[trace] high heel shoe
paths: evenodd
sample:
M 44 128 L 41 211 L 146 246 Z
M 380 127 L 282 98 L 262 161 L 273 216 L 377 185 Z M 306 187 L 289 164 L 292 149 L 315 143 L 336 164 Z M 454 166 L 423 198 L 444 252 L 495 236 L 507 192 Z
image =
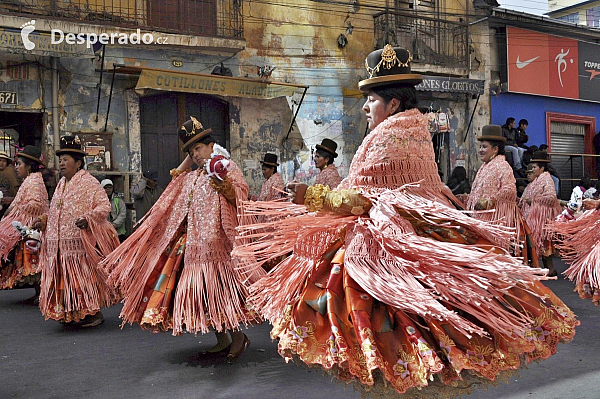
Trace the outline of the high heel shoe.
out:
M 244 333 L 244 339 L 243 343 L 241 347 L 237 352 L 233 353 L 230 352 L 227 356 L 227 362 L 228 364 L 232 364 L 234 362 L 245 352 L 246 348 L 250 345 L 250 341 L 246 335 Z

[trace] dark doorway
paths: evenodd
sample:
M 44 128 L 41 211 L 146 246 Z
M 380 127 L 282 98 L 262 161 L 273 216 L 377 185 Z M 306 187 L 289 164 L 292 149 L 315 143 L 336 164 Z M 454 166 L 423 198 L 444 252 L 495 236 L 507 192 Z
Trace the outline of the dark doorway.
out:
M 178 138 L 177 133 L 179 126 L 193 115 L 202 123 L 205 128 L 211 128 L 214 133 L 210 134 L 215 138 L 217 143 L 227 148 L 229 135 L 229 107 L 228 103 L 210 96 L 180 93 L 168 93 L 142 97 L 140 103 L 141 143 L 142 170 L 154 169 L 158 171 L 160 185 L 164 188 L 171 180 L 169 173 L 170 169 L 176 168 L 186 155 L 180 149 L 181 145 Z
M 15 151 L 15 145 L 21 148 L 27 145 L 33 145 L 39 148 L 41 147 L 43 128 L 43 114 L 39 112 L 0 111 L 0 137 L 3 137 L 0 140 L 0 150 L 4 150 L 5 146 L 10 148 L 5 150 L 14 156 Z M 10 139 L 5 138 L 10 136 Z

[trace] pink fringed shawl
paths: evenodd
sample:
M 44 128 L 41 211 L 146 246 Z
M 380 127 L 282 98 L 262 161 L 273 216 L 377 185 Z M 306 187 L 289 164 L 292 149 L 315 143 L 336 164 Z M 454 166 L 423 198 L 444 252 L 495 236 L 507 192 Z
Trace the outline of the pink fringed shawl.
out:
M 485 212 L 481 212 L 473 213 L 473 216 L 482 220 L 494 222 L 515 229 L 517 235 L 515 243 L 520 241 L 518 224 L 520 219 L 519 210 L 517 205 L 516 184 L 512 169 L 506 160 L 504 155 L 498 155 L 487 163 L 483 164 L 477 173 L 473 183 L 471 192 L 468 196 L 466 203 L 466 209 L 473 211 L 475 210 L 475 205 L 482 199 L 493 200 L 495 204 L 493 209 Z
M 285 185 L 282 177 L 279 173 L 275 173 L 263 183 L 260 194 L 257 201 L 272 201 L 281 198 L 281 191 L 285 190 Z
M 49 207 L 48 200 L 48 196 L 41 173 L 31 173 L 22 183 L 18 192 L 3 218 L 0 222 L 0 259 L 7 261 L 8 255 L 18 242 L 21 236 L 12 225 L 12 221 L 19 221 L 22 225 L 30 227 L 34 219 L 48 212 Z
M 79 170 L 68 183 L 63 176 L 58 184 L 50 206 L 46 230 L 43 235 L 43 242 L 40 259 L 41 279 L 40 310 L 47 317 L 55 313 L 57 309 L 50 309 L 50 291 L 61 275 L 65 284 L 64 302 L 62 312 L 80 314 L 82 310 L 96 311 L 103 307 L 112 305 L 116 299 L 113 291 L 107 283 L 107 274 L 99 265 L 100 261 L 119 245 L 117 233 L 112 225 L 107 219 L 111 206 L 105 191 L 96 179 L 85 170 Z M 89 227 L 81 230 L 74 224 L 78 218 L 86 218 Z
M 314 184 L 321 184 L 327 186 L 331 189 L 335 189 L 340 184 L 342 180 L 336 167 L 334 164 L 330 164 L 319 173 L 316 178 Z
M 357 188 L 374 203 L 368 217 L 325 214 L 310 214 L 301 206 L 273 202 L 245 203 L 244 211 L 252 215 L 278 214 L 290 216 L 274 222 L 239 227 L 241 236 L 254 240 L 234 249 L 234 255 L 244 260 L 246 272 L 267 261 L 292 252 L 264 278 L 253 285 L 250 301 L 264 317 L 273 321 L 283 317 L 287 306 L 299 300 L 307 280 L 326 252 L 341 238 L 347 247 L 344 263 L 349 276 L 371 295 L 380 301 L 424 318 L 446 321 L 466 335 L 485 334 L 482 329 L 450 309 L 454 307 L 477 317 L 480 322 L 493 327 L 499 333 L 508 335 L 524 333 L 532 321 L 525 316 L 513 314 L 500 298 L 516 285 L 543 279 L 543 272 L 531 269 L 499 248 L 451 243 L 419 236 L 408 221 L 400 216 L 401 211 L 433 226 L 440 226 L 458 234 L 466 228 L 497 246 L 507 247 L 512 237 L 512 230 L 472 218 L 448 205 L 449 201 L 438 174 L 426 119 L 416 109 L 390 117 L 376 128 L 365 140 L 354 157 L 349 174 L 339 188 Z M 265 234 L 271 228 L 273 233 Z
M 126 241 L 105 260 L 105 265 L 112 270 L 110 280 L 124 296 L 124 304 L 121 316 L 125 322 L 134 322 L 136 311 L 140 308 L 145 286 L 167 246 L 175 237 L 183 223 L 187 222 L 187 236 L 183 270 L 176 288 L 173 316 L 173 335 L 180 335 L 183 331 L 207 333 L 211 327 L 219 331 L 239 328 L 239 324 L 252 322 L 245 307 L 245 301 L 249 285 L 265 273 L 253 274 L 248 281 L 235 269 L 231 255 L 238 223 L 236 208 L 214 189 L 209 183 L 209 179 L 202 169 L 183 173 L 171 182 L 157 202 L 148 213 L 144 221 Z M 247 198 L 248 187 L 239 168 L 232 162 L 232 169 L 228 174 L 238 200 Z
M 553 180 L 548 172 L 544 172 L 532 182 L 528 184 L 521 197 L 520 204 L 525 220 L 531 229 L 533 241 L 538 253 L 543 255 L 544 251 L 544 242 L 549 238 L 548 233 L 545 227 L 547 223 L 553 221 L 556 216 L 561 213 L 562 210 L 557 200 L 555 188 Z M 531 201 L 531 205 L 527 203 L 527 200 Z

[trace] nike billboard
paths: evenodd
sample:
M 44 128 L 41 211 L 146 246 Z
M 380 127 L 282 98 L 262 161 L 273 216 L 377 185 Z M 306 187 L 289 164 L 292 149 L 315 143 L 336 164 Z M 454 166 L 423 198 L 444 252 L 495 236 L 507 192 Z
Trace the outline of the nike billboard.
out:
M 571 39 L 508 26 L 507 29 L 508 89 L 512 92 L 600 102 L 600 75 L 596 78 L 596 74 L 600 74 L 600 46 Z

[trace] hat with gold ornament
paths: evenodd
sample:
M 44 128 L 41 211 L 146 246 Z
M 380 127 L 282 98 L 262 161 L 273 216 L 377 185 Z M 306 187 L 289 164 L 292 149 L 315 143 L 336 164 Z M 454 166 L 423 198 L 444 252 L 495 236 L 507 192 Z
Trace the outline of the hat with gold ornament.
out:
M 73 136 L 71 135 L 61 137 L 60 142 L 60 149 L 56 151 L 56 155 L 59 156 L 63 154 L 72 154 L 85 155 L 85 151 L 82 150 L 82 143 L 78 135 Z
M 190 115 L 190 120 L 186 121 L 180 128 L 178 132 L 178 135 L 183 144 L 181 149 L 185 152 L 195 143 L 204 138 L 210 135 L 213 129 L 204 129 L 203 125 L 194 117 Z
M 410 64 L 412 60 L 412 55 L 408 50 L 400 47 L 396 47 L 386 44 L 384 48 L 370 53 L 365 60 L 366 69 L 369 76 L 368 78 L 359 82 L 358 86 L 361 91 L 367 92 L 373 88 L 380 86 L 385 86 L 403 83 L 401 84 L 417 85 L 423 81 L 423 76 L 420 74 L 412 74 Z

